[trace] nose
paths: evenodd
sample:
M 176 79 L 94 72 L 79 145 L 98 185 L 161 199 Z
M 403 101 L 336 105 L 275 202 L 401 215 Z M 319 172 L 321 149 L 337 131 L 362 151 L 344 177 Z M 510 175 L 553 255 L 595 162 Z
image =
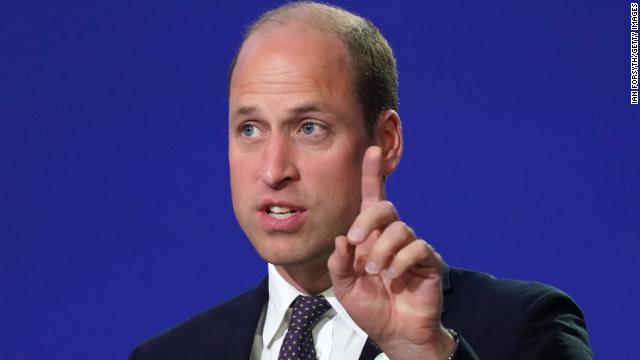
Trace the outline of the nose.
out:
M 286 186 L 291 182 L 299 179 L 299 172 L 295 162 L 295 149 L 291 145 L 285 136 L 274 134 L 271 135 L 263 148 L 262 159 L 262 165 L 260 175 L 263 182 L 273 189 L 278 190 Z

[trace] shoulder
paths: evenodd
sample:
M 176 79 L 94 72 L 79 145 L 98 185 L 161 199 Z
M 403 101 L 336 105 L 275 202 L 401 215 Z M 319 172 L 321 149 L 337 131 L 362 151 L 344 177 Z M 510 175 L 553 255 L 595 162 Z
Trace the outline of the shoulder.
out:
M 452 299 L 456 299 L 459 297 L 464 297 L 468 300 L 472 300 L 469 305 L 477 304 L 482 305 L 489 302 L 493 303 L 498 302 L 508 307 L 512 306 L 518 308 L 533 303 L 536 299 L 557 297 L 571 299 L 568 295 L 554 287 L 543 283 L 508 279 L 501 279 L 487 273 L 458 268 L 448 268 L 444 275 L 448 277 L 448 285 L 445 289 L 445 296 L 452 295 Z
M 529 355 L 534 354 L 540 358 L 557 359 L 576 359 L 591 358 L 584 316 L 581 310 L 572 298 L 557 288 L 541 283 L 497 278 L 485 273 L 463 269 L 449 268 L 446 272 L 445 306 L 443 320 L 446 325 L 459 330 L 481 358 L 491 353 L 493 358 L 500 358 L 497 353 L 505 354 L 503 358 L 521 358 L 524 351 Z
M 132 352 L 130 359 L 163 359 L 186 358 L 199 358 L 203 352 L 210 352 L 214 354 L 223 354 L 230 341 L 242 341 L 252 343 L 255 328 L 268 294 L 264 280 L 258 287 L 251 289 L 207 310 L 203 311 L 188 319 L 140 343 Z

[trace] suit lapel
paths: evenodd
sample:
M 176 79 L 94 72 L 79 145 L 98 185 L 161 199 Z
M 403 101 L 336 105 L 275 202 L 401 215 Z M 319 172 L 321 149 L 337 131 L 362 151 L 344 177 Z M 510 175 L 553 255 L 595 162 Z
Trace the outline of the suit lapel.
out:
M 256 332 L 256 328 L 264 306 L 268 299 L 268 282 L 266 277 L 253 291 L 238 299 L 232 306 L 233 311 L 226 320 L 226 325 L 220 329 L 225 332 L 219 336 L 224 339 L 222 344 L 223 353 L 212 354 L 211 359 L 245 360 L 250 359 L 251 351 Z

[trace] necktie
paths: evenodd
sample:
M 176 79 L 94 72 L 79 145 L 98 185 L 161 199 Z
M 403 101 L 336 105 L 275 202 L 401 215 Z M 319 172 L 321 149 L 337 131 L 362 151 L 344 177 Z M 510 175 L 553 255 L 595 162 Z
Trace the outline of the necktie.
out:
M 323 296 L 298 296 L 294 301 L 292 305 L 293 309 L 291 319 L 281 347 L 278 360 L 317 360 L 315 349 L 313 341 L 312 330 L 314 324 L 331 306 Z

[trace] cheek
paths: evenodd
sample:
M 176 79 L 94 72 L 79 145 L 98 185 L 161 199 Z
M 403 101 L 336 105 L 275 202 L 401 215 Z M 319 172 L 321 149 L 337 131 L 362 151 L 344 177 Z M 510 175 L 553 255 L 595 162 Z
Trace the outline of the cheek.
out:
M 330 198 L 335 200 L 332 202 L 346 202 L 345 206 L 354 201 L 359 205 L 361 180 L 361 162 L 357 151 L 344 151 L 331 154 L 326 154 L 320 159 L 321 163 L 309 164 L 307 171 L 308 179 L 313 179 L 313 186 L 320 191 L 321 196 Z
M 253 173 L 254 168 L 257 164 L 256 157 L 238 150 L 230 149 L 228 155 L 229 167 L 231 179 L 232 181 L 236 180 L 241 181 L 247 181 Z
M 253 172 L 252 170 L 251 163 L 241 156 L 234 156 L 230 152 L 229 161 L 229 177 L 232 199 L 234 203 L 234 208 L 242 203 L 241 199 L 247 197 L 248 193 L 252 187 L 251 181 Z

